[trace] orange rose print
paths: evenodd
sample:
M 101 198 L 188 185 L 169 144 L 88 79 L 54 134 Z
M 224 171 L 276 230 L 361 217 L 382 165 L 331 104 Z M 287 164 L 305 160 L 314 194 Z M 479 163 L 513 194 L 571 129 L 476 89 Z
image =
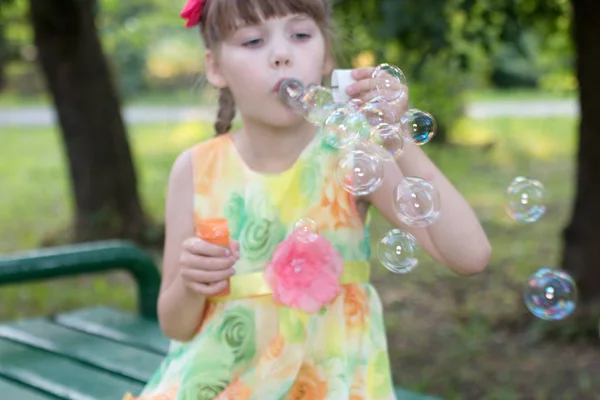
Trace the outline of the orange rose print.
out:
M 351 389 L 350 396 L 349 400 L 365 400 L 365 390 L 364 381 L 362 378 L 362 371 L 358 370 L 361 372 L 355 374 L 352 384 Z
M 321 200 L 308 214 L 314 220 L 324 224 L 324 225 L 317 227 L 321 230 L 334 230 L 342 228 L 360 228 L 360 218 L 356 207 L 355 198 L 340 186 L 335 177 L 327 177 L 323 189 Z
M 365 290 L 360 285 L 352 284 L 344 287 L 345 294 L 344 299 L 344 311 L 346 322 L 346 326 L 349 328 L 364 326 L 368 312 L 368 299 Z
M 227 149 L 228 142 L 223 137 L 200 144 L 193 149 L 192 158 L 195 160 L 204 160 L 200 163 L 198 162 L 194 163 L 195 190 L 196 195 L 210 195 L 215 186 L 216 179 L 221 175 L 222 165 Z
M 265 352 L 265 358 L 271 360 L 279 358 L 282 354 L 285 343 L 284 339 L 282 335 L 278 334 L 269 344 Z
M 289 392 L 288 400 L 322 400 L 326 398 L 328 389 L 328 386 L 326 381 L 320 378 L 316 367 L 310 364 L 304 363 L 301 367 L 297 377 Z

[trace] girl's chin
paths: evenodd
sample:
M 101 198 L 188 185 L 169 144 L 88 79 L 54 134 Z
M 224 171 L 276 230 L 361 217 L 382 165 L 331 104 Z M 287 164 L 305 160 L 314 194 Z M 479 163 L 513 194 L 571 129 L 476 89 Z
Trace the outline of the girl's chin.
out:
M 247 119 L 266 125 L 281 128 L 287 128 L 296 127 L 303 124 L 309 124 L 309 122 L 299 113 L 289 108 L 280 108 L 276 110 L 271 110 L 266 113 L 261 111 L 260 115 L 254 115 Z

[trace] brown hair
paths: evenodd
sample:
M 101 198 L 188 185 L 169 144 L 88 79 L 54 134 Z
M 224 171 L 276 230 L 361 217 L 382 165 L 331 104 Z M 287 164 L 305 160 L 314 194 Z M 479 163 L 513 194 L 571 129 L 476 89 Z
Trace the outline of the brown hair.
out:
M 215 50 L 221 42 L 234 32 L 240 20 L 248 24 L 258 24 L 264 18 L 282 17 L 291 14 L 306 14 L 315 20 L 325 38 L 327 48 L 331 55 L 333 38 L 332 9 L 331 0 L 207 0 L 200 23 L 201 34 L 207 48 Z M 219 100 L 219 109 L 215 129 L 217 135 L 228 132 L 231 128 L 232 122 L 235 116 L 235 104 L 232 93 L 228 88 L 220 89 Z

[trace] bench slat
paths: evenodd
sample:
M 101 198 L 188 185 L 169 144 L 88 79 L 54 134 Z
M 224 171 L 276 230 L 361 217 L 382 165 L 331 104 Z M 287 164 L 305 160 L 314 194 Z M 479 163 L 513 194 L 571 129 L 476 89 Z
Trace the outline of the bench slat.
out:
M 72 358 L 126 377 L 138 380 L 143 383 L 149 380 L 152 374 L 159 365 L 163 357 L 153 353 L 100 337 L 67 328 L 42 319 L 32 319 L 17 322 L 7 325 L 0 325 L 0 337 L 39 348 L 61 355 Z
M 3 399 L 26 400 L 49 400 L 56 398 L 43 395 L 39 392 L 32 390 L 20 385 L 4 379 L 0 378 L 0 391 Z
M 41 389 L 62 399 L 75 400 L 110 400 L 121 399 L 126 392 L 138 393 L 144 387 L 139 382 L 112 374 L 54 354 L 0 338 L 0 375 L 29 386 Z
M 104 307 L 84 309 L 58 315 L 54 318 L 55 322 L 61 325 L 84 332 L 118 341 L 138 348 L 153 351 L 163 356 L 167 353 L 169 346 L 169 342 L 168 337 L 164 336 L 158 324 L 154 321 L 148 320 L 135 315 Z

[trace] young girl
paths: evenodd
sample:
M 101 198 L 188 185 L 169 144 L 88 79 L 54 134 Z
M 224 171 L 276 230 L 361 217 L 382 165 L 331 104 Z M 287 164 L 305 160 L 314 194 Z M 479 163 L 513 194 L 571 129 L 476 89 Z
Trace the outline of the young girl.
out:
M 408 146 L 398 162 L 386 162 L 384 184 L 372 194 L 358 199 L 346 192 L 336 180 L 335 169 L 340 153 L 323 142 L 320 131 L 281 101 L 276 89 L 283 78 L 297 78 L 305 84 L 321 82 L 333 70 L 330 10 L 326 0 L 190 0 L 182 15 L 189 19 L 187 26 L 199 24 L 206 47 L 206 69 L 208 81 L 220 90 L 217 136 L 182 153 L 172 167 L 166 210 L 166 237 L 162 285 L 158 307 L 160 324 L 166 335 L 173 339 L 170 352 L 138 399 L 151 400 L 255 399 L 260 400 L 395 399 L 380 299 L 369 281 L 370 238 L 364 221 L 370 204 L 397 227 L 410 231 L 426 251 L 445 266 L 462 275 L 474 274 L 485 268 L 491 251 L 488 241 L 472 209 L 452 185 L 417 146 Z M 405 175 L 422 177 L 434 183 L 441 195 L 441 218 L 429 228 L 404 227 L 395 214 L 391 201 L 395 184 Z M 198 239 L 202 220 L 219 217 L 228 220 L 231 242 L 227 248 Z M 318 224 L 318 238 L 308 244 L 292 240 L 295 222 L 307 216 Z M 359 98 L 368 93 L 371 68 L 353 70 L 355 83 L 346 89 L 349 96 Z M 242 129 L 229 133 L 236 105 L 243 121 Z

